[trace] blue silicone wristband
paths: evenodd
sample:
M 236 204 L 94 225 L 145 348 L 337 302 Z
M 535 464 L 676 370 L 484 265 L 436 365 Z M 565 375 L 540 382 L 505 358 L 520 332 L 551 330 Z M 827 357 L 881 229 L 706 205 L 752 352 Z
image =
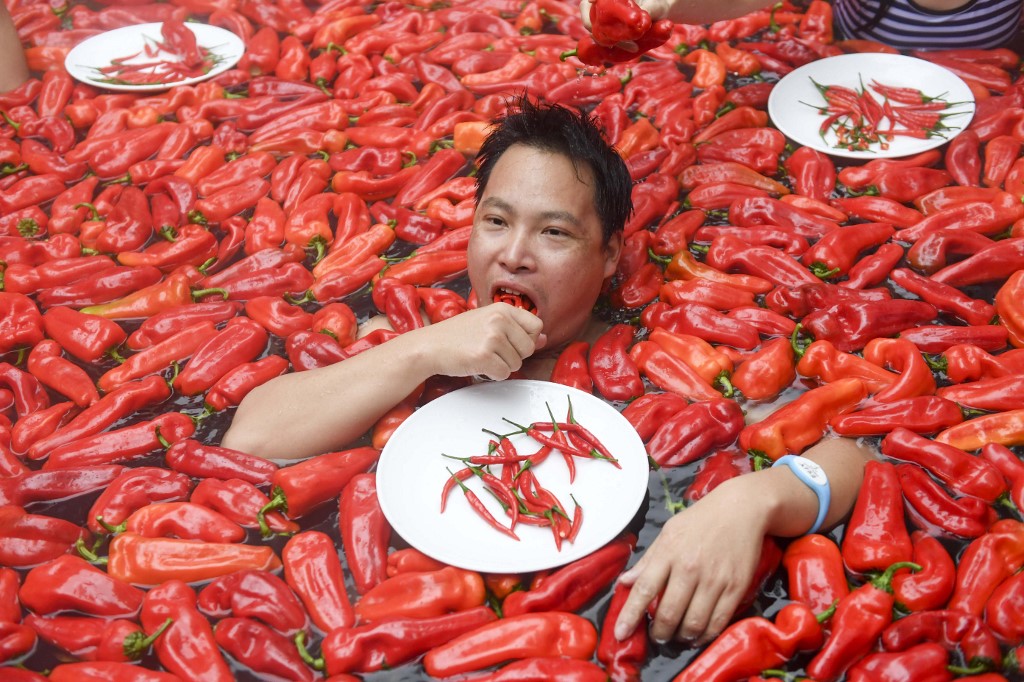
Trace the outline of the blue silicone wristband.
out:
M 816 533 L 823 523 L 830 505 L 830 486 L 824 470 L 816 463 L 804 457 L 793 455 L 784 455 L 773 463 L 772 468 L 780 466 L 786 466 L 804 483 L 812 490 L 818 499 L 819 505 L 818 513 L 814 523 L 807 534 Z

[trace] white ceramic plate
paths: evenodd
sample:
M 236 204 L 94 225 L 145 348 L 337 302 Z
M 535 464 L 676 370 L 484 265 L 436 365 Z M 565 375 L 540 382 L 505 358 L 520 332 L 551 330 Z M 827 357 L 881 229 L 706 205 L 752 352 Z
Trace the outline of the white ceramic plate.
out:
M 163 83 L 134 85 L 104 82 L 105 76 L 96 70 L 110 65 L 112 60 L 143 51 L 148 41 L 161 41 L 161 22 L 128 26 L 108 31 L 88 38 L 71 49 L 65 58 L 65 66 L 69 74 L 83 83 L 110 90 L 129 91 L 162 91 L 178 85 L 190 85 L 213 77 L 233 67 L 245 52 L 244 42 L 230 31 L 218 27 L 186 21 L 186 26 L 196 34 L 197 44 L 213 53 L 216 59 L 215 67 L 201 76 Z M 143 54 L 125 63 L 147 62 L 154 59 Z
M 613 540 L 635 515 L 647 493 L 649 473 L 648 458 L 642 442 L 626 418 L 604 401 L 576 389 L 549 382 L 522 380 L 509 380 L 474 385 L 446 394 L 419 409 L 392 434 L 376 466 L 379 502 L 394 531 L 412 546 L 442 562 L 471 570 L 499 573 L 531 572 L 562 565 L 585 556 Z M 482 428 L 505 434 L 515 430 L 502 416 L 521 424 L 549 420 L 546 402 L 558 420 L 564 420 L 570 396 L 576 420 L 594 433 L 619 461 L 621 469 L 604 460 L 576 458 L 576 478 L 570 486 L 567 469 L 562 457 L 555 453 L 534 470 L 540 483 L 554 493 L 572 515 L 571 492 L 585 512 L 575 543 L 564 543 L 557 551 L 550 528 L 516 525 L 519 542 L 497 531 L 473 510 L 458 487 L 450 494 L 445 512 L 440 512 L 441 493 L 451 474 L 464 466 L 461 462 L 443 457 L 442 453 L 462 457 L 486 453 L 490 437 Z M 498 503 L 475 476 L 465 482 L 505 526 L 509 522 Z M 520 454 L 535 452 L 539 446 L 525 434 L 512 438 Z
M 777 128 L 797 143 L 836 156 L 865 159 L 910 156 L 939 146 L 951 140 L 969 124 L 974 114 L 974 98 L 968 86 L 956 75 L 944 68 L 927 61 L 907 56 L 876 53 L 842 55 L 818 60 L 798 68 L 781 79 L 771 91 L 768 104 L 770 118 Z M 859 90 L 874 79 L 888 86 L 916 88 L 929 97 L 940 97 L 949 103 L 961 103 L 943 110 L 944 124 L 950 128 L 939 135 L 922 139 L 900 136 L 894 137 L 887 150 L 874 143 L 868 150 L 849 150 L 836 146 L 836 134 L 829 130 L 823 139 L 818 132 L 826 117 L 815 107 L 824 106 L 824 99 L 811 79 L 822 85 L 841 85 Z

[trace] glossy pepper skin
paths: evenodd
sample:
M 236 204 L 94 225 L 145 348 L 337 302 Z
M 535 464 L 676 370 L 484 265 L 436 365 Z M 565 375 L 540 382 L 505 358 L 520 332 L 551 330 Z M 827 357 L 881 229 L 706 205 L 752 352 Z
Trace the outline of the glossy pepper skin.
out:
M 847 679 L 851 682 L 910 682 L 911 680 L 923 682 L 946 682 L 953 679 L 953 675 L 948 668 L 949 656 L 941 644 L 923 643 L 902 652 L 878 652 L 869 654 L 849 668 Z
M 895 574 L 893 580 L 893 590 L 897 604 L 901 609 L 913 612 L 942 608 L 947 602 L 953 591 L 956 567 L 948 551 L 937 538 L 924 531 L 918 530 L 911 534 L 913 549 L 912 562 L 922 567 L 920 571 L 900 571 Z
M 506 618 L 526 613 L 556 610 L 573 612 L 578 610 L 608 586 L 624 569 L 635 543 L 635 538 L 629 536 L 614 540 L 598 550 L 551 573 L 538 587 L 525 591 L 516 591 L 506 597 L 502 604 L 502 611 Z
M 593 656 L 597 642 L 596 628 L 589 621 L 572 613 L 558 612 L 544 612 L 501 619 L 451 639 L 429 651 L 422 662 L 429 676 L 442 677 L 483 669 L 509 660 L 535 656 L 558 656 L 585 660 Z
M 648 454 L 661 466 L 670 467 L 681 466 L 698 459 L 716 449 L 734 443 L 744 426 L 742 410 L 736 401 L 722 398 L 692 403 L 665 421 L 655 432 L 647 444 Z
M 167 538 L 149 538 L 133 533 L 123 533 L 116 536 L 109 544 L 108 574 L 111 578 L 128 583 L 151 586 L 174 581 L 196 582 L 208 580 L 243 569 L 275 570 L 281 566 L 280 560 L 270 546 L 255 546 L 237 543 L 217 543 Z
M 282 551 L 285 580 L 304 604 L 313 623 L 323 631 L 330 632 L 336 629 L 351 627 L 355 620 L 352 605 L 345 588 L 343 569 L 332 539 L 320 531 L 304 531 L 290 538 Z
M 215 619 L 230 616 L 258 619 L 281 634 L 290 637 L 307 626 L 307 615 L 299 599 L 283 579 L 269 572 L 249 569 L 239 571 L 218 577 L 201 589 L 198 595 L 197 605 L 200 611 Z
M 138 467 L 124 470 L 102 491 L 89 509 L 87 527 L 94 533 L 101 534 L 106 530 L 99 522 L 99 518 L 110 525 L 117 525 L 121 523 L 136 510 L 154 502 L 168 502 L 186 499 L 192 486 L 192 481 L 187 475 L 158 467 Z
M 851 570 L 859 572 L 882 571 L 894 563 L 907 562 L 912 558 L 913 548 L 904 519 L 902 492 L 894 465 L 888 462 L 872 461 L 865 466 L 862 494 L 858 496 L 841 547 L 844 561 Z
M 278 469 L 277 465 L 267 460 L 239 451 L 224 447 L 204 444 L 196 440 L 189 438 L 173 444 L 165 453 L 165 461 L 171 469 L 200 478 L 210 477 L 227 479 L 238 478 L 257 485 L 267 483 Z
M 787 546 L 783 554 L 782 564 L 787 573 L 789 596 L 795 601 L 803 603 L 815 613 L 821 613 L 827 610 L 837 601 L 849 594 L 849 588 L 839 547 L 828 537 L 817 534 L 809 534 L 796 539 Z
M 387 578 L 386 571 L 388 547 L 392 531 L 377 500 L 376 475 L 372 473 L 358 473 L 352 477 L 342 490 L 339 499 L 339 526 L 348 567 L 359 593 L 364 595 Z
M 409 617 L 426 617 L 437 616 L 454 611 L 462 611 L 482 605 L 485 599 L 485 588 L 482 577 L 478 573 L 449 566 L 437 571 L 421 573 L 404 573 L 386 579 L 371 589 L 355 604 L 354 611 L 359 622 L 374 622 Z
M 743 619 L 732 624 L 683 670 L 673 678 L 673 682 L 723 682 L 757 674 L 764 669 L 774 667 L 788 660 L 799 651 L 814 650 L 821 646 L 823 635 L 821 626 L 809 608 L 801 603 L 788 604 L 777 614 L 774 622 L 758 616 Z
M 971 542 L 961 556 L 958 564 L 955 588 L 947 608 L 976 615 L 982 615 L 987 600 L 1000 584 L 1024 566 L 1024 523 L 1011 519 L 1001 519 L 991 526 L 989 532 Z
M 859 379 L 843 378 L 807 391 L 760 422 L 745 427 L 739 434 L 739 445 L 745 451 L 764 455 L 774 461 L 786 453 L 798 453 L 819 440 L 830 418 L 853 409 L 866 395 L 866 388 Z
M 926 438 L 901 427 L 890 432 L 881 443 L 881 452 L 889 457 L 918 464 L 925 468 L 954 490 L 962 494 L 977 497 L 990 503 L 1007 491 L 1007 484 L 997 469 L 984 459 L 970 455 L 956 447 Z
M 20 600 L 24 606 L 40 616 L 73 610 L 93 616 L 134 618 L 139 611 L 145 594 L 142 590 L 103 572 L 80 557 L 65 555 L 33 568 L 25 577 L 19 592 Z
M 807 672 L 816 679 L 825 682 L 838 679 L 849 667 L 871 651 L 877 639 L 892 620 L 892 612 L 894 601 L 891 591 L 891 582 L 894 572 L 902 568 L 919 568 L 908 562 L 898 562 L 890 566 L 875 578 L 854 590 L 844 599 L 839 602 L 831 621 L 832 629 L 823 646 L 807 666 Z
M 595 386 L 602 396 L 609 399 L 626 401 L 644 394 L 643 384 L 635 364 L 628 354 L 627 350 L 635 335 L 635 328 L 628 324 L 616 324 L 604 333 L 594 342 L 588 359 L 590 374 Z
M 183 679 L 232 680 L 233 675 L 218 647 L 210 624 L 196 607 L 196 592 L 182 581 L 172 579 L 151 589 L 146 595 L 140 615 L 143 627 L 147 630 L 154 630 L 170 618 L 172 623 L 154 645 L 157 656 L 163 666 Z
M 916 326 L 933 321 L 937 316 L 937 309 L 927 302 L 900 299 L 858 303 L 838 303 L 812 313 L 804 318 L 802 324 L 817 340 L 829 340 L 841 350 L 848 352 L 861 350 L 871 339 L 896 334 Z
M 931 434 L 963 422 L 963 414 L 959 406 L 953 401 L 939 395 L 918 395 L 864 408 L 829 419 L 829 425 L 836 433 L 846 436 L 885 435 L 897 427 L 902 427 L 920 434 Z
M 894 622 L 883 631 L 881 641 L 886 651 L 904 651 L 923 642 L 937 642 L 951 652 L 960 650 L 968 668 L 981 667 L 991 669 L 1000 665 L 1002 659 L 999 643 L 991 629 L 981 617 L 952 610 L 930 610 L 913 613 Z
M 298 519 L 319 505 L 337 497 L 352 477 L 369 469 L 379 456 L 380 452 L 372 448 L 364 447 L 323 454 L 276 470 L 271 478 L 271 502 L 265 509 L 279 509 L 285 512 L 289 518 Z
M 214 639 L 220 647 L 234 658 L 258 674 L 305 682 L 313 682 L 316 678 L 316 674 L 302 659 L 291 640 L 280 633 L 258 621 L 250 618 L 228 617 L 218 621 L 214 628 Z
M 2 505 L 0 510 L 0 563 L 7 567 L 30 567 L 55 559 L 71 550 L 79 539 L 86 540 L 88 534 L 83 528 L 65 520 L 49 516 L 26 513 L 23 508 L 13 505 Z M 11 589 L 11 596 L 16 597 L 17 581 Z M 3 579 L 9 579 L 5 573 Z
M 94 660 L 124 662 L 136 661 L 147 652 L 155 639 L 159 637 L 170 623 L 166 623 L 148 636 L 137 623 L 124 619 L 105 619 L 92 617 L 60 616 L 41 617 L 29 613 L 24 622 L 36 631 L 41 638 L 59 647 L 79 659 L 90 661 Z

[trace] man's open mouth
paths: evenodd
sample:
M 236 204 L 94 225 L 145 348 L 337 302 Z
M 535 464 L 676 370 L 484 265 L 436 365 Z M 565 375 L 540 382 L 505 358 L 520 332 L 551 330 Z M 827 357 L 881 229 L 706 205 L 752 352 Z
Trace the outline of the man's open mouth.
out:
M 495 293 L 493 298 L 493 302 L 502 302 L 535 314 L 537 313 L 537 307 L 529 297 L 522 293 L 500 287 Z

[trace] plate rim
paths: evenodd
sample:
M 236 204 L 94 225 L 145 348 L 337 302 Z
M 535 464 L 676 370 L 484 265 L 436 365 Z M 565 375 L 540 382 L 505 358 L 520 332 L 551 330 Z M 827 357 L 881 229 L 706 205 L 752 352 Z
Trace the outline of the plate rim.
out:
M 90 43 L 97 44 L 111 39 L 119 34 L 130 35 L 140 34 L 149 29 L 155 29 L 158 33 L 163 23 L 158 21 L 135 24 L 110 29 L 84 39 L 69 50 L 64 60 L 65 70 L 75 79 L 85 84 L 102 89 L 126 92 L 153 92 L 167 90 L 178 86 L 195 84 L 212 78 L 234 67 L 245 53 L 246 49 L 245 41 L 235 33 L 225 28 L 202 22 L 187 21 L 183 23 L 197 35 L 197 42 L 205 38 L 204 33 L 213 36 L 223 36 L 221 43 L 228 43 L 231 47 L 225 60 L 218 64 L 206 74 L 169 83 L 149 84 L 116 84 L 104 83 L 88 76 L 83 71 L 90 69 L 91 65 L 82 63 L 80 53 L 87 52 Z
M 795 69 L 778 80 L 769 94 L 767 110 L 771 123 L 787 137 L 800 145 L 810 147 L 828 155 L 857 160 L 865 160 L 885 158 L 903 158 L 934 149 L 950 142 L 967 129 L 973 119 L 976 109 L 976 101 L 964 80 L 951 71 L 926 60 L 902 54 L 874 53 L 847 53 L 815 60 Z M 970 99 L 957 103 L 968 104 L 969 110 L 961 112 L 966 118 L 960 128 L 951 132 L 947 138 L 939 136 L 929 139 L 911 151 L 875 150 L 848 150 L 824 145 L 819 136 L 808 141 L 792 136 L 792 126 L 779 125 L 780 119 L 785 121 L 785 115 L 775 115 L 782 110 L 778 101 L 782 94 L 777 87 L 789 78 L 794 81 L 801 77 L 807 78 L 808 74 L 822 68 L 822 64 L 835 63 L 840 61 L 855 62 L 864 61 L 893 61 L 914 64 L 923 69 L 940 69 L 943 76 L 961 84 Z
M 530 390 L 531 386 L 538 385 L 545 391 L 556 390 L 574 398 L 578 396 L 598 403 L 620 417 L 624 426 L 628 429 L 623 431 L 625 437 L 634 441 L 632 446 L 637 448 L 637 458 L 642 454 L 643 487 L 638 466 L 635 496 L 627 500 L 628 515 L 624 513 L 620 526 L 612 529 L 602 529 L 600 544 L 589 546 L 585 552 L 559 552 L 551 545 L 552 551 L 543 558 L 538 557 L 512 566 L 485 561 L 478 555 L 468 559 L 458 557 L 454 559 L 444 552 L 438 552 L 436 547 L 422 547 L 410 541 L 403 532 L 409 530 L 399 514 L 397 526 L 390 496 L 386 491 L 389 468 L 396 466 L 394 448 L 389 446 L 394 442 L 401 442 L 401 434 L 417 427 L 411 417 L 403 422 L 395 431 L 382 451 L 376 467 L 378 500 L 384 515 L 396 536 L 425 554 L 445 563 L 465 569 L 488 573 L 528 573 L 564 565 L 589 554 L 615 539 L 627 527 L 643 504 L 648 494 L 650 478 L 646 449 L 641 439 L 619 410 L 599 397 L 572 387 L 554 382 L 531 379 L 510 379 L 501 381 L 479 383 L 458 389 L 437 398 L 413 413 L 413 417 L 423 409 L 456 394 L 473 389 L 480 391 L 499 390 L 491 387 L 498 387 L 502 390 Z M 380 477 L 382 469 L 385 473 L 384 486 Z

